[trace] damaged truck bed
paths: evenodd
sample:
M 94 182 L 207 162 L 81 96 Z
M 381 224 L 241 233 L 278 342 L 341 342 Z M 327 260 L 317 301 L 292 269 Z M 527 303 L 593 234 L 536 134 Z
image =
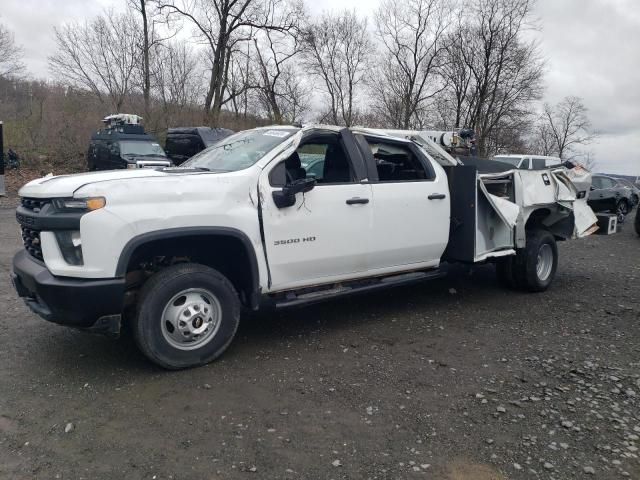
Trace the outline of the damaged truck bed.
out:
M 559 167 L 540 170 L 528 170 L 512 169 L 500 172 L 482 173 L 488 161 L 463 163 L 454 158 L 438 144 L 418 131 L 387 130 L 382 132 L 416 141 L 435 160 L 442 165 L 447 175 L 451 197 L 451 218 L 449 242 L 444 255 L 445 260 L 477 263 L 492 258 L 515 255 L 517 249 L 526 247 L 526 229 L 538 225 L 553 234 L 557 240 L 577 239 L 592 234 L 598 229 L 596 216 L 587 204 L 588 193 L 591 185 L 591 173 L 578 165 L 573 168 Z

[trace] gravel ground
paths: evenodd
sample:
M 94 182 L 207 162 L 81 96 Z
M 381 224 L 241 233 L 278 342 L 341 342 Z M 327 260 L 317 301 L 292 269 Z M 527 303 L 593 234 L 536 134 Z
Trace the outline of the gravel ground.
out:
M 127 338 L 115 341 L 51 325 L 33 316 L 16 296 L 7 279 L 11 256 L 20 246 L 12 209 L 0 209 L 0 297 L 4 311 L 0 318 L 0 478 L 127 479 L 368 479 L 500 480 L 505 479 L 640 478 L 639 446 L 640 426 L 640 298 L 637 293 L 640 276 L 640 242 L 629 225 L 612 237 L 597 236 L 560 245 L 561 261 L 555 283 L 546 294 L 526 294 L 500 289 L 491 266 L 453 269 L 447 278 L 421 285 L 270 315 L 257 315 L 243 320 L 237 339 L 219 361 L 205 367 L 181 372 L 165 372 L 148 363 Z

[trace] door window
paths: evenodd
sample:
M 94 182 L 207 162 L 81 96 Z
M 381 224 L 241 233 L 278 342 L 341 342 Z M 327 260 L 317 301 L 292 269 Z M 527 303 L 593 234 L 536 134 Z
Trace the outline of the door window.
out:
M 545 161 L 544 159 L 538 158 L 533 158 L 532 161 L 533 169 L 536 170 L 546 169 Z
M 398 182 L 431 180 L 433 176 L 423 163 L 419 157 L 406 145 L 388 142 L 381 142 L 376 139 L 374 140 L 367 140 L 371 149 L 374 158 L 379 181 L 382 182 Z
M 603 177 L 602 179 L 602 183 L 603 187 L 602 188 L 608 189 L 615 188 L 616 184 L 613 180 L 609 178 Z
M 603 185 L 602 177 L 592 177 L 592 187 L 595 189 L 600 189 L 604 188 Z
M 343 147 L 338 137 L 320 141 L 308 141 L 298 147 L 294 153 L 274 167 L 270 173 L 269 178 L 271 186 L 282 186 L 295 180 L 303 178 L 315 178 L 318 185 L 329 184 L 355 183 L 352 167 Z

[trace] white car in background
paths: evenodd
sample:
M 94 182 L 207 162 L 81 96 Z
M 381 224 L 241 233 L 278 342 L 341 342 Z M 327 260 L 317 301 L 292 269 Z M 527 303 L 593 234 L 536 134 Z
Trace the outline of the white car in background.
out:
M 493 159 L 500 162 L 510 164 L 519 169 L 530 170 L 539 170 L 556 167 L 561 165 L 562 161 L 559 157 L 534 155 L 522 154 L 509 154 L 505 155 L 496 155 Z

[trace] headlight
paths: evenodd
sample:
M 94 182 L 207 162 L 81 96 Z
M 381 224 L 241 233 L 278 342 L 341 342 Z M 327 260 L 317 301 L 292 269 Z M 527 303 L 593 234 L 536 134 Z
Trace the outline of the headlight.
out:
M 56 231 L 55 234 L 60 250 L 66 262 L 71 265 L 83 265 L 83 257 L 82 253 L 80 232 L 76 230 L 72 230 L 70 231 Z
M 91 211 L 103 208 L 106 204 L 106 199 L 103 197 L 92 197 L 90 198 L 85 198 L 77 199 L 73 198 L 65 199 L 61 198 L 52 200 L 56 210 L 82 210 Z
M 127 165 L 127 169 L 133 169 L 138 168 L 138 165 L 135 163 L 128 163 Z

